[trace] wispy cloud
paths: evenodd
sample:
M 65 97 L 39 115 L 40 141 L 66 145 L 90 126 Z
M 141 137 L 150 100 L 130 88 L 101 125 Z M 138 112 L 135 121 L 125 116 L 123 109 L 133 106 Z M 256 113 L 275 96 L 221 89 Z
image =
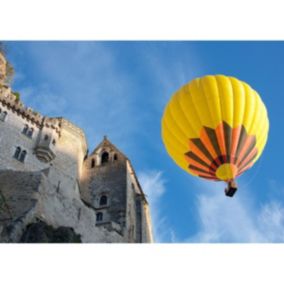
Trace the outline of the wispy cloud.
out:
M 150 206 L 150 211 L 153 225 L 154 235 L 155 242 L 175 242 L 176 238 L 175 234 L 173 230 L 169 225 L 167 219 L 164 215 L 162 211 L 162 205 L 161 207 L 162 198 L 164 194 L 166 189 L 165 184 L 166 186 L 166 182 L 164 179 L 161 171 L 153 170 L 151 171 L 142 172 L 138 173 L 138 177 L 144 192 L 145 193 Z
M 233 198 L 226 197 L 218 190 L 216 185 L 207 183 L 200 182 L 200 186 L 212 189 L 211 194 L 203 193 L 198 196 L 196 205 L 198 213 L 199 230 L 197 234 L 185 240 L 187 242 L 284 242 L 284 205 L 276 200 L 271 200 L 262 205 L 258 208 L 252 204 L 250 196 L 246 194 L 237 193 Z
M 21 88 L 19 90 L 22 95 L 24 102 L 46 115 L 53 116 L 64 116 L 69 119 L 82 128 L 87 132 L 87 136 L 92 138 L 91 143 L 93 148 L 102 138 L 106 133 L 115 141 L 119 141 L 122 145 L 131 134 L 136 131 L 137 119 L 135 101 L 133 84 L 135 81 L 130 70 L 125 69 L 119 67 L 119 62 L 112 50 L 103 44 L 98 42 L 72 43 L 57 43 L 51 44 L 45 43 L 30 45 L 29 50 L 29 59 L 33 65 L 33 70 L 38 73 L 37 85 L 31 80 L 20 81 Z

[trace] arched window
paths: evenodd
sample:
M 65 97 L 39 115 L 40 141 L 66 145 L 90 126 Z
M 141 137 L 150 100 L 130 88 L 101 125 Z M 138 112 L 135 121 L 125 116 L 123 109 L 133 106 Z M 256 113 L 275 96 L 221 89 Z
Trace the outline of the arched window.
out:
M 26 123 L 22 131 L 23 134 L 27 134 L 28 130 L 28 126 Z
M 114 161 L 118 160 L 117 154 L 114 154 Z
M 95 159 L 92 159 L 91 162 L 91 168 L 94 168 L 95 166 Z
M 19 159 L 19 161 L 24 162 L 27 152 L 25 150 L 21 152 Z
M 20 156 L 21 150 L 21 148 L 19 147 L 17 147 L 14 154 L 14 158 L 16 158 L 18 160 Z
M 1 113 L 0 114 L 0 119 L 1 121 L 5 121 L 7 116 L 7 112 L 5 111 Z
M 109 158 L 109 156 L 108 152 L 104 152 L 102 155 L 101 159 L 101 163 L 103 164 L 108 162 Z
M 101 196 L 100 200 L 99 205 L 102 206 L 107 204 L 107 196 L 103 195 L 104 196 Z
M 47 135 L 46 136 L 45 134 L 44 139 L 46 142 L 49 138 L 49 136 Z
M 27 136 L 31 138 L 33 134 L 34 129 L 32 128 L 30 128 L 27 133 Z
M 96 215 L 96 221 L 98 222 L 103 220 L 103 213 L 102 212 L 98 212 Z

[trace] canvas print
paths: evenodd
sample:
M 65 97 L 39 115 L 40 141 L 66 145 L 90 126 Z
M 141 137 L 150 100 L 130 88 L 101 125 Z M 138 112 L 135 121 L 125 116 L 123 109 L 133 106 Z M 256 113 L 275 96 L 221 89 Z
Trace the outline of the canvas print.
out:
M 281 136 L 282 122 L 282 79 L 284 72 L 283 42 L 238 41 L 7 41 L 2 41 L 0 47 L 0 242 L 5 243 L 244 243 L 283 242 L 284 221 L 282 173 L 281 161 L 283 156 Z

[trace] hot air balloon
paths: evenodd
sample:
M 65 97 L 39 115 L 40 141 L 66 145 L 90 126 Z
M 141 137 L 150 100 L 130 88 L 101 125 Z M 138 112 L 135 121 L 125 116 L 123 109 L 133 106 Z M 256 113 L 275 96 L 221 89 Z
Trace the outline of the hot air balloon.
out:
M 267 141 L 269 126 L 269 122 L 266 107 L 257 92 L 246 83 L 235 78 L 222 75 L 210 75 L 200 78 L 196 78 L 179 89 L 171 98 L 164 111 L 161 130 L 162 138 L 165 148 L 176 164 L 189 173 L 196 176 L 214 181 L 225 181 L 228 185 L 224 192 L 228 196 L 233 196 L 237 189 L 235 179 L 251 167 L 259 158 Z

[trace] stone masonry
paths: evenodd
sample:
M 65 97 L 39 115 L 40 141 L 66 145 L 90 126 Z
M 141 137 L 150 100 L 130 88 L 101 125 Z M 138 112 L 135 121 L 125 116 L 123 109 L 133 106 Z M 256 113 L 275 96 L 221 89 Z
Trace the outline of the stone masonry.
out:
M 0 242 L 42 242 L 71 241 L 108 243 L 129 242 L 134 243 L 153 242 L 150 213 L 147 201 L 129 159 L 122 153 L 105 137 L 91 154 L 87 155 L 87 144 L 84 132 L 72 123 L 62 117 L 54 118 L 45 117 L 30 108 L 26 107 L 5 83 L 5 58 L 0 52 Z

